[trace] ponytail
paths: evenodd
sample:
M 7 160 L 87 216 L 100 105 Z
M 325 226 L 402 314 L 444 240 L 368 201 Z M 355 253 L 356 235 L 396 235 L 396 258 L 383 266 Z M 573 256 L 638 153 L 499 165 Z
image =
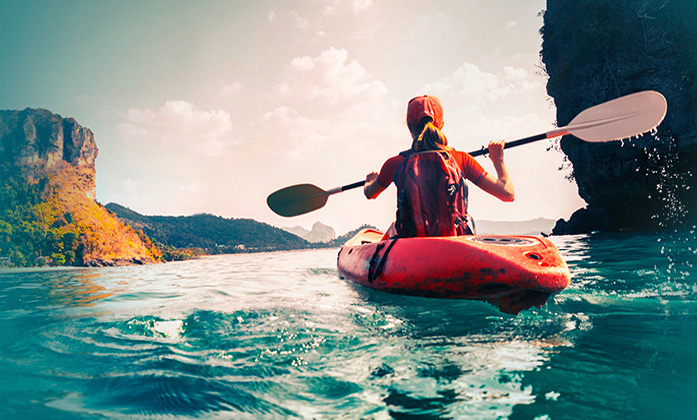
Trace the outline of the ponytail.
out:
M 448 146 L 448 142 L 446 137 L 431 121 L 427 122 L 420 135 L 412 142 L 412 150 L 416 152 L 435 150 L 450 151 L 453 149 Z

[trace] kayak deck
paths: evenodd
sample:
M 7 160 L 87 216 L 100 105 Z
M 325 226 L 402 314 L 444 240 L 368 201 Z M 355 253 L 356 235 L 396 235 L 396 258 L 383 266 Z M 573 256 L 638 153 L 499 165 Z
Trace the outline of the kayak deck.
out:
M 559 292 L 568 286 L 570 279 L 568 266 L 553 243 L 547 239 L 530 236 L 484 236 L 476 235 L 445 237 L 383 239 L 383 233 L 373 229 L 363 229 L 346 243 L 339 252 L 338 269 L 342 276 L 358 284 L 381 291 L 398 294 L 438 298 L 485 300 L 497 306 L 504 312 L 517 313 L 532 306 L 542 306 L 552 294 Z

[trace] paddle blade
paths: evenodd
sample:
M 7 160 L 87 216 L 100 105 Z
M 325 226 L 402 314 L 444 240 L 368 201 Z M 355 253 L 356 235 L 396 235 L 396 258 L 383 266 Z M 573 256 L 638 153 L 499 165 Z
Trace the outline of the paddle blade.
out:
M 328 195 L 323 189 L 311 184 L 298 184 L 281 189 L 271 194 L 267 198 L 267 205 L 277 214 L 286 217 L 291 217 L 307 213 L 321 208 L 326 204 Z
M 576 116 L 568 126 L 559 128 L 581 139 L 590 142 L 601 142 L 624 139 L 639 135 L 649 131 L 657 127 L 666 115 L 667 105 L 666 99 L 659 93 L 655 91 L 644 91 L 618 98 L 587 109 Z

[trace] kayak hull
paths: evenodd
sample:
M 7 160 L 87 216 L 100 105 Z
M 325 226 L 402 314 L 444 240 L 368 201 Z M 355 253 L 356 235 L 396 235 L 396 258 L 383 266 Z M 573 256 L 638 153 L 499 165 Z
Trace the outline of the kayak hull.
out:
M 567 287 L 570 281 L 570 273 L 567 265 L 552 242 L 544 238 L 529 236 L 484 236 L 474 235 L 451 237 L 405 238 L 383 240 L 381 232 L 371 229 L 362 229 L 340 249 L 338 260 L 338 270 L 343 277 L 363 286 L 389 293 L 438 298 L 484 300 L 498 306 L 503 312 L 515 313 L 533 306 L 542 306 L 552 294 L 557 293 Z

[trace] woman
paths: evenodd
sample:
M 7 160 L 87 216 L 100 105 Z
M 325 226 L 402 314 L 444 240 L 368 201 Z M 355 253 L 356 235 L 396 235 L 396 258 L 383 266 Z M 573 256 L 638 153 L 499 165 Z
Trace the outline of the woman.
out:
M 402 188 L 398 172 L 404 170 L 404 162 L 415 153 L 432 150 L 447 152 L 457 162 L 463 177 L 469 180 L 480 188 L 503 201 L 509 202 L 515 199 L 513 186 L 504 163 L 503 151 L 505 144 L 504 140 L 492 141 L 488 144 L 489 155 L 498 176 L 493 176 L 484 170 L 480 164 L 468 153 L 458 151 L 448 146 L 447 138 L 441 131 L 444 124 L 442 107 L 438 98 L 433 96 L 424 95 L 414 98 L 409 101 L 407 113 L 407 124 L 413 140 L 411 149 L 388 159 L 383 165 L 379 173 L 372 172 L 367 175 L 364 189 L 364 193 L 368 199 L 374 199 L 393 182 L 397 183 L 398 197 Z

